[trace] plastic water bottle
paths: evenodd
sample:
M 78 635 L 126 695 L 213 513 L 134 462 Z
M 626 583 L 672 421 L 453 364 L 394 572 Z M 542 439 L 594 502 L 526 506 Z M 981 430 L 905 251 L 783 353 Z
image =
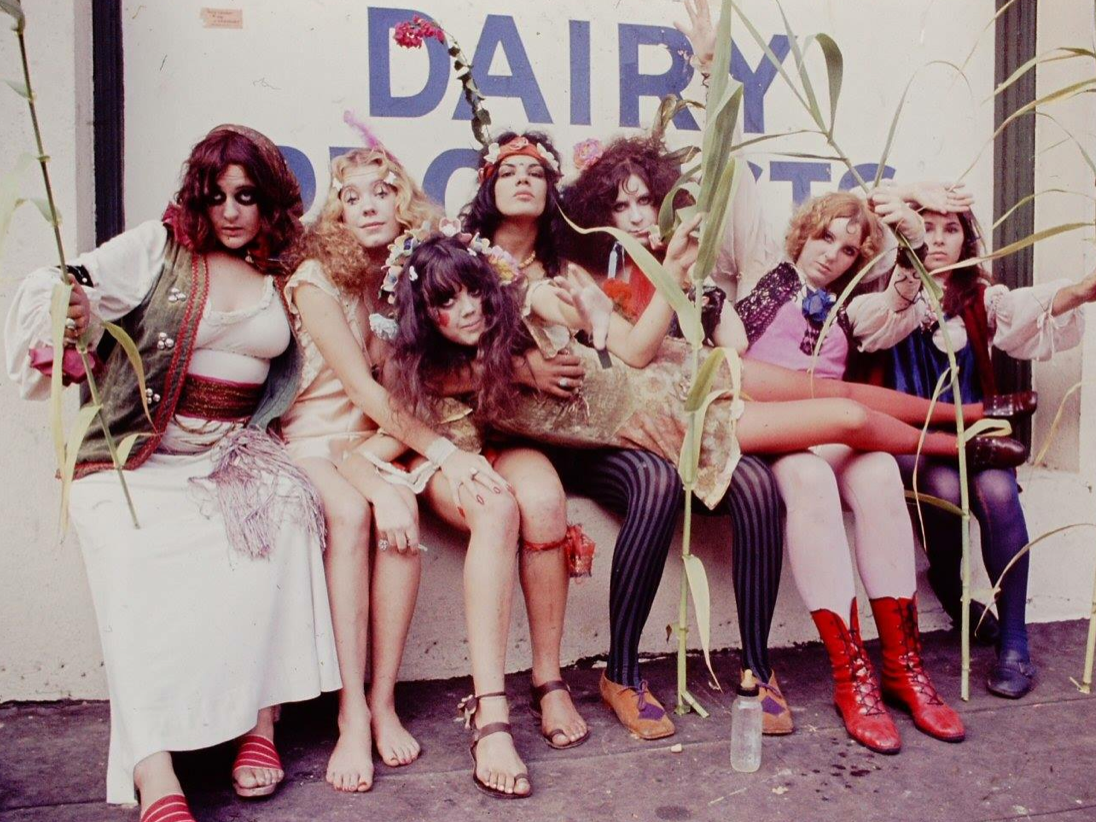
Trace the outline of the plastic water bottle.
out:
M 756 679 L 751 671 L 747 669 L 737 690 L 737 696 L 732 705 L 731 752 L 730 757 L 732 770 L 744 773 L 756 772 L 761 765 L 762 717 L 763 710 L 758 697 L 759 691 Z

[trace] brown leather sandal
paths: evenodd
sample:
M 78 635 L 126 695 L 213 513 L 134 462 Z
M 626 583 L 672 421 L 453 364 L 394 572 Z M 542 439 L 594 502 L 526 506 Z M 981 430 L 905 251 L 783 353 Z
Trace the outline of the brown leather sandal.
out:
M 470 752 L 474 765 L 472 775 L 472 780 L 477 789 L 497 799 L 523 799 L 532 795 L 533 789 L 527 770 L 514 775 L 515 785 L 523 780 L 529 785 L 529 791 L 525 793 L 509 793 L 492 787 L 480 779 L 477 774 L 478 761 L 476 755 L 477 744 L 488 736 L 499 733 L 505 733 L 512 736 L 512 725 L 508 722 L 499 722 L 489 723 L 481 728 L 475 726 L 473 721 L 480 700 L 490 698 L 506 698 L 506 692 L 496 692 L 480 695 L 470 695 L 461 700 L 458 706 L 458 714 L 463 716 L 466 728 L 473 731 Z
M 570 687 L 562 680 L 553 680 L 538 686 L 530 683 L 530 712 L 539 720 L 542 716 L 541 703 L 548 694 L 558 690 L 565 690 L 570 694 Z M 575 740 L 571 740 L 563 729 L 559 728 L 553 729 L 546 732 L 540 731 L 541 736 L 550 747 L 557 750 L 563 750 L 576 747 L 587 741 L 590 736 L 590 730 L 588 726 L 585 734 Z M 563 744 L 558 744 L 553 741 L 558 736 L 563 736 L 567 741 Z

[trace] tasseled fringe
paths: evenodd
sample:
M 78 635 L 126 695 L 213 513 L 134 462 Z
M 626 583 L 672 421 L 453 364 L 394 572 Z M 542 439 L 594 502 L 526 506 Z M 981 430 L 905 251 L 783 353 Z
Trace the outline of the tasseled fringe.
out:
M 317 491 L 309 479 L 291 459 L 282 443 L 264 432 L 246 427 L 228 435 L 215 447 L 213 471 L 206 477 L 190 479 L 191 486 L 202 502 L 216 506 L 223 516 L 229 542 L 235 551 L 250 558 L 264 558 L 269 555 L 274 539 L 283 527 L 300 527 L 323 547 L 326 537 L 322 505 Z

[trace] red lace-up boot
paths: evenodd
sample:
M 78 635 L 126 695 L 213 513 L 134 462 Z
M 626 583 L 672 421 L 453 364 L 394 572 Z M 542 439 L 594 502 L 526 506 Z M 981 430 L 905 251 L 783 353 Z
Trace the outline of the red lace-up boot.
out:
M 859 743 L 876 752 L 887 754 L 899 753 L 902 738 L 883 704 L 878 684 L 860 635 L 857 602 L 851 601 L 849 623 L 832 611 L 821 609 L 810 612 L 831 660 L 835 685 L 834 703 L 843 719 L 848 734 Z
M 947 742 L 961 742 L 965 737 L 965 730 L 960 716 L 943 701 L 923 667 L 921 642 L 917 617 L 916 598 L 900 598 L 885 597 L 871 600 L 871 607 L 879 633 L 883 656 L 882 677 L 882 692 L 889 702 L 896 703 L 911 714 L 916 727 L 928 735 Z

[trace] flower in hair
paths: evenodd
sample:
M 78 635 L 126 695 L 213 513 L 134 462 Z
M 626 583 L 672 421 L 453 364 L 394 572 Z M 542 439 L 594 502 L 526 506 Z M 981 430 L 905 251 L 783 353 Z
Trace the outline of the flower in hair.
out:
M 500 147 L 498 142 L 492 142 L 487 148 L 484 158 L 485 163 L 494 165 L 498 161 L 500 153 Z
M 370 328 L 374 335 L 381 339 L 391 342 L 395 339 L 398 331 L 398 325 L 396 321 L 379 313 L 371 313 L 369 316 L 369 322 Z
M 395 188 L 400 180 L 394 171 L 389 171 L 383 181 L 386 185 Z
M 413 265 L 408 267 L 407 272 L 410 281 L 414 282 L 418 280 L 419 276 L 414 266 Z
M 439 223 L 439 231 L 446 237 L 452 237 L 460 235 L 462 231 L 462 225 L 459 219 L 442 218 Z
M 583 171 L 594 164 L 602 156 L 604 149 L 602 142 L 596 138 L 589 138 L 576 144 L 573 150 L 573 161 L 575 166 L 579 171 Z
M 542 144 L 536 142 L 535 147 L 537 151 L 549 166 L 558 174 L 560 170 L 558 161 L 552 153 Z
M 494 269 L 502 285 L 509 285 L 521 276 L 520 266 L 518 262 L 508 251 L 497 245 L 489 245 L 484 252 L 484 257 Z

